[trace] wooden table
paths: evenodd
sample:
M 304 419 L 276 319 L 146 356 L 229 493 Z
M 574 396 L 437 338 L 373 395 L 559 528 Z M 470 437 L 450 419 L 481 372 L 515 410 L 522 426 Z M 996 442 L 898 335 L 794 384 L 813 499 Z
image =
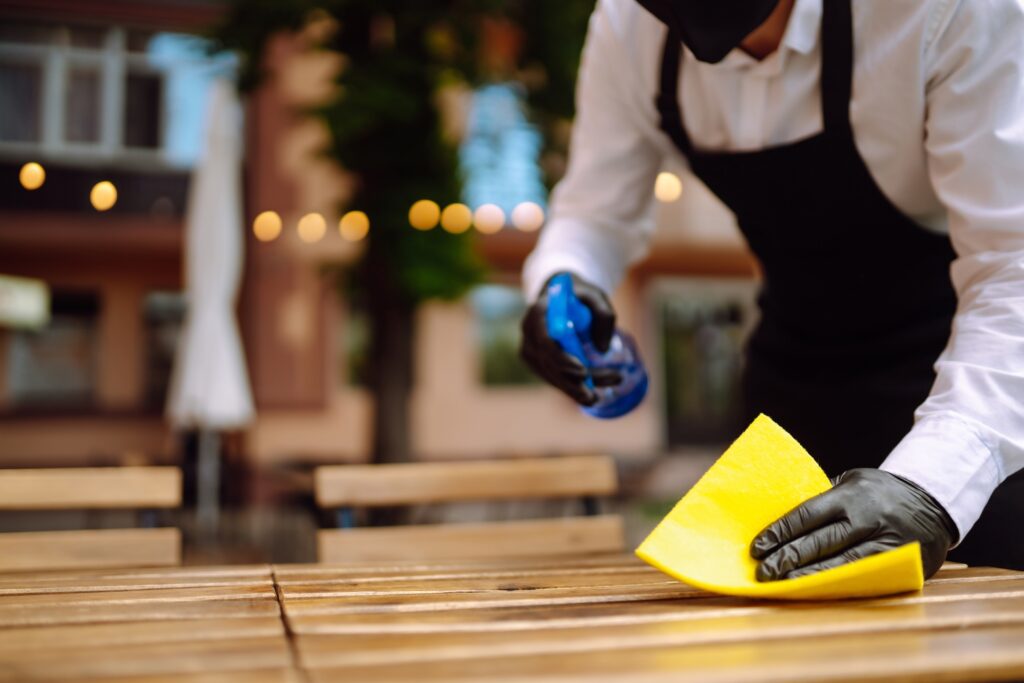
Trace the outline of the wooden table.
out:
M 246 683 L 308 682 L 539 681 L 859 681 L 866 680 L 967 681 L 1024 679 L 1024 573 L 990 569 L 948 568 L 930 581 L 922 593 L 876 600 L 805 604 L 782 604 L 718 597 L 684 586 L 626 556 L 579 560 L 429 565 L 356 566 L 306 565 L 103 571 L 0 576 L 0 681 L 51 680 L 114 680 L 135 683 L 168 681 Z

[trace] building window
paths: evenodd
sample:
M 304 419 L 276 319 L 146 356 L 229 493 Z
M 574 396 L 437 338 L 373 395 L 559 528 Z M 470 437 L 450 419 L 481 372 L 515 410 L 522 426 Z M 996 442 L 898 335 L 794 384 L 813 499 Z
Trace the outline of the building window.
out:
M 13 409 L 77 409 L 94 407 L 98 352 L 99 297 L 95 292 L 55 291 L 52 295 L 52 311 L 50 324 L 38 331 L 10 331 L 6 351 L 7 405 Z
M 202 147 L 202 130 L 209 82 L 215 75 L 232 75 L 236 59 L 231 55 L 211 56 L 207 42 L 195 36 L 140 31 L 120 26 L 93 27 L 7 22 L 0 30 L 0 125 L 0 155 L 14 159 L 54 160 L 94 164 L 98 161 L 122 166 L 188 168 L 195 164 Z
M 40 64 L 15 60 L 0 61 L 0 102 L 9 103 L 0 108 L 0 142 L 23 143 L 38 143 L 41 139 L 41 110 L 42 76 L 43 70 Z M 20 103 L 11 107 L 10 103 Z
M 547 195 L 539 160 L 543 142 L 542 135 L 528 119 L 523 88 L 513 82 L 483 86 L 474 93 L 467 126 L 466 137 L 460 149 L 460 165 L 464 177 L 463 200 L 473 208 L 486 204 L 495 204 L 502 209 L 506 217 L 510 216 L 514 208 L 522 202 L 532 202 L 544 207 Z
M 507 386 L 525 386 L 541 382 L 520 359 L 521 321 L 527 307 L 523 296 L 518 288 L 504 285 L 491 284 L 477 287 L 471 292 L 469 299 L 475 318 L 481 381 L 486 386 L 496 387 Z

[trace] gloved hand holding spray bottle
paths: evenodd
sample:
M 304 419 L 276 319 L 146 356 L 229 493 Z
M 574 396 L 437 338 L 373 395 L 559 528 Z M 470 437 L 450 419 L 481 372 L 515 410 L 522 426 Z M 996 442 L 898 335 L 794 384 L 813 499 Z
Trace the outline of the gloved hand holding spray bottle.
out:
M 593 317 L 591 310 L 575 294 L 573 277 L 568 273 L 559 273 L 547 283 L 545 320 L 547 336 L 558 344 L 564 352 L 576 359 L 586 369 L 585 386 L 598 398 L 594 404 L 582 407 L 583 412 L 596 418 L 611 419 L 625 415 L 637 407 L 646 395 L 648 384 L 648 377 L 633 337 L 616 328 L 610 338 L 607 351 L 601 352 L 590 339 Z M 608 374 L 609 370 L 621 380 L 612 386 L 595 385 L 594 376 L 598 373 Z

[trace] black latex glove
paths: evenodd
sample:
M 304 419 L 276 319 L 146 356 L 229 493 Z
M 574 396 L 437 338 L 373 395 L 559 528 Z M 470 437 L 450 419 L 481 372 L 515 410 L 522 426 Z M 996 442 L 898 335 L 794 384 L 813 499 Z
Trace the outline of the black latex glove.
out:
M 942 566 L 948 551 L 958 538 L 958 531 L 943 507 L 916 485 L 898 476 L 876 469 L 854 469 L 838 477 L 834 488 L 804 503 L 771 525 L 755 538 L 751 547 L 751 556 L 761 561 L 756 574 L 758 581 L 769 581 L 803 576 L 844 564 L 916 541 L 920 542 L 925 578 L 930 577 Z
M 538 299 L 528 310 L 522 322 L 522 342 L 520 354 L 525 363 L 539 376 L 584 406 L 590 406 L 597 402 L 597 395 L 585 384 L 588 373 L 584 365 L 577 359 L 564 351 L 558 343 L 548 336 L 546 318 L 548 301 L 547 292 L 548 284 L 546 283 Z M 572 274 L 575 296 L 592 311 L 591 339 L 597 350 L 603 353 L 607 351 L 615 329 L 615 312 L 603 290 Z M 596 387 L 613 386 L 621 383 L 621 375 L 616 371 L 605 369 L 594 369 L 590 375 Z

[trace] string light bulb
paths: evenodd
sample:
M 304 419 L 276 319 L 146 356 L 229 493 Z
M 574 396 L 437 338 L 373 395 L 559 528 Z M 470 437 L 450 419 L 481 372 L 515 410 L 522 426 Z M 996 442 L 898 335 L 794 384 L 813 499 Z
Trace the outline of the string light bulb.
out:
M 297 231 L 300 239 L 306 243 L 315 243 L 321 240 L 324 236 L 326 232 L 326 222 L 323 216 L 318 213 L 309 213 L 300 218 L 297 227 Z
M 655 184 L 655 196 L 659 201 L 667 203 L 676 201 L 682 195 L 682 183 L 679 177 L 673 173 L 669 172 L 661 172 L 657 177 Z
M 282 219 L 275 211 L 264 211 L 255 218 L 253 224 L 253 231 L 257 239 L 262 242 L 269 242 L 275 240 L 282 233 Z
M 533 232 L 540 229 L 544 222 L 545 218 L 545 213 L 543 208 L 539 205 L 533 202 L 522 202 L 513 209 L 511 217 L 513 225 L 519 230 L 526 232 Z
M 111 181 L 102 181 L 95 184 L 90 193 L 90 201 L 93 207 L 98 211 L 103 212 L 109 210 L 116 204 L 118 197 L 117 189 Z
M 494 234 L 500 231 L 504 227 L 506 218 L 503 210 L 498 206 L 494 204 L 483 204 L 477 208 L 473 215 L 473 223 L 477 230 L 485 234 Z
M 44 184 L 46 176 L 45 169 L 38 162 L 28 162 L 22 166 L 19 172 L 19 180 L 23 188 L 30 191 L 38 189 Z
M 363 211 L 349 211 L 343 216 L 339 222 L 339 231 L 343 239 L 350 242 L 357 242 L 365 238 L 369 231 L 370 225 L 368 216 Z
M 411 206 L 408 217 L 410 223 L 413 228 L 420 230 L 430 230 L 437 226 L 441 218 L 441 210 L 438 204 L 432 200 L 424 199 L 416 202 Z
M 443 229 L 452 234 L 460 234 L 465 232 L 472 226 L 473 216 L 471 209 L 464 204 L 458 203 L 447 205 L 441 214 L 441 225 Z

